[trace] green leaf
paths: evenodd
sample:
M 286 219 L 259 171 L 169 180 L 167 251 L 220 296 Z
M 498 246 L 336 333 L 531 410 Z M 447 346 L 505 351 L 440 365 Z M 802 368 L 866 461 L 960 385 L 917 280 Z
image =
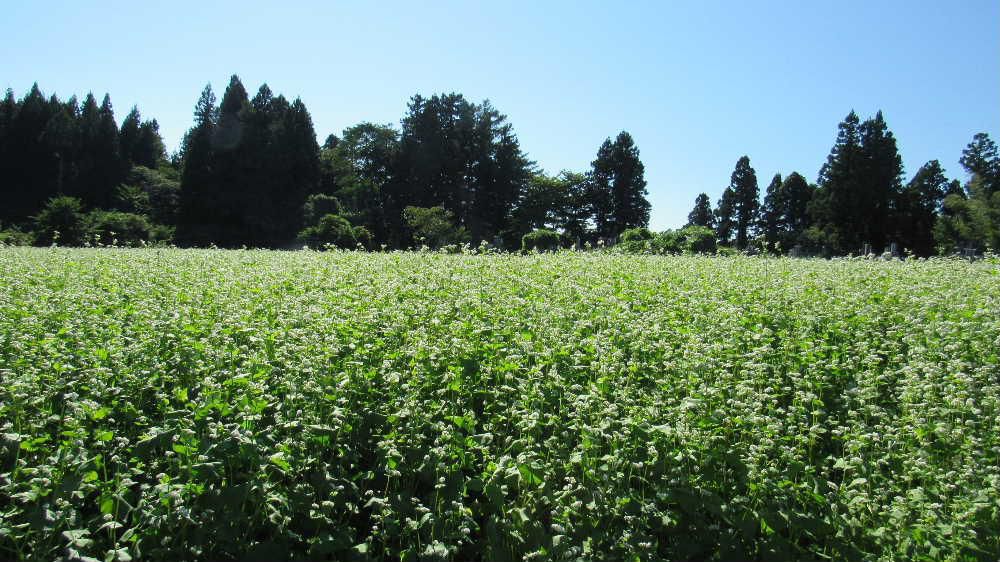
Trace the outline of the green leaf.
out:
M 543 478 L 535 469 L 527 464 L 520 464 L 518 468 L 522 481 L 529 485 L 535 486 L 543 484 Z
M 269 457 L 269 461 L 276 466 L 280 468 L 284 471 L 291 471 L 291 466 L 286 457 L 286 454 L 283 452 L 279 452 L 274 454 Z
M 113 496 L 102 496 L 101 500 L 99 505 L 101 513 L 106 514 L 112 514 L 114 510 L 114 500 Z

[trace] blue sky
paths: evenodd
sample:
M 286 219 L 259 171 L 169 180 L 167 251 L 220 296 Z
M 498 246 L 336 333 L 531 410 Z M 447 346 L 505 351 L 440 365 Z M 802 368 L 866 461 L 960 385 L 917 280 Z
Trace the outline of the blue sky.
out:
M 487 98 L 512 121 L 524 150 L 547 171 L 586 170 L 603 140 L 623 129 L 633 133 L 645 164 L 655 230 L 682 225 L 699 191 L 717 201 L 739 156 L 749 154 L 763 191 L 773 174 L 798 171 L 813 182 L 835 139 L 837 123 L 853 108 L 864 118 L 881 109 L 897 138 L 908 176 L 929 159 L 939 159 L 951 177 L 965 178 L 957 162 L 963 147 L 981 130 L 1000 141 L 1000 2 L 993 0 L 936 1 L 576 2 L 215 2 L 193 2 L 10 2 L 1 21 L 0 87 L 11 87 L 19 97 L 36 81 L 46 94 L 111 93 L 119 121 L 133 104 L 147 117 L 157 117 L 169 148 L 177 148 L 202 87 L 210 81 L 220 95 L 232 73 L 240 75 L 251 94 L 263 82 L 289 97 L 301 96 L 311 113 L 320 138 L 363 120 L 398 124 L 410 95 L 455 91 L 477 101 Z

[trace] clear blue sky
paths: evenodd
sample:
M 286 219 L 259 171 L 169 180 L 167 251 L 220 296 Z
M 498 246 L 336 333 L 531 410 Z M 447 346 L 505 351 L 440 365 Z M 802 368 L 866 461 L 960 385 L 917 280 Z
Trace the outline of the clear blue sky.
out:
M 319 139 L 363 120 L 398 124 L 410 95 L 456 91 L 477 102 L 487 98 L 512 121 L 524 150 L 547 171 L 586 170 L 601 141 L 623 129 L 631 132 L 642 153 L 652 206 L 652 228 L 680 227 L 700 191 L 717 201 L 739 156 L 749 154 L 763 191 L 773 174 L 797 170 L 813 182 L 835 138 L 837 123 L 853 108 L 864 118 L 881 109 L 897 138 L 908 176 L 928 159 L 940 159 L 950 176 L 965 179 L 956 161 L 975 132 L 985 131 L 1000 141 L 1000 3 L 995 0 L 926 1 L 592 2 L 588 1 L 398 2 L 79 2 L 7 2 L 1 22 L 0 87 L 12 87 L 19 98 L 36 80 L 46 94 L 111 93 L 119 121 L 133 104 L 146 116 L 157 118 L 169 149 L 175 149 L 189 124 L 200 89 L 210 81 L 220 95 L 232 73 L 239 74 L 252 94 L 262 81 L 289 97 L 300 96 L 311 111 Z

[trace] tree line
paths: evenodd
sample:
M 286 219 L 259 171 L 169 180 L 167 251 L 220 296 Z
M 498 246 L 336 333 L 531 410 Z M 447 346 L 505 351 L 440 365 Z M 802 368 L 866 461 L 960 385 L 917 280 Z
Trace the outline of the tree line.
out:
M 796 249 L 812 254 L 832 255 L 857 254 L 866 251 L 881 253 L 895 244 L 898 252 L 908 251 L 918 256 L 1000 248 L 1000 162 L 996 145 L 985 132 L 977 134 L 963 151 L 960 163 L 969 176 L 967 183 L 947 178 L 938 159 L 923 164 L 908 182 L 903 183 L 903 166 L 896 142 L 881 112 L 862 122 L 853 110 L 839 125 L 837 138 L 815 184 L 810 183 L 796 171 L 783 178 L 779 173 L 772 178 L 761 200 L 757 177 L 747 155 L 738 159 L 730 181 L 713 209 L 707 193 L 699 194 L 688 218 L 688 225 L 714 228 L 719 244 L 777 252 Z
M 308 109 L 300 99 L 289 100 L 263 84 L 252 97 L 237 76 L 232 76 L 219 101 L 209 84 L 196 101 L 193 123 L 176 153 L 168 156 L 156 120 L 145 120 L 134 106 L 119 126 L 108 94 L 100 102 L 90 93 L 83 101 L 44 96 L 36 83 L 20 100 L 8 89 L 0 108 L 0 242 L 73 245 L 153 242 L 193 246 L 286 248 L 309 246 L 400 248 L 486 242 L 507 249 L 610 243 L 621 239 L 637 247 L 652 245 L 666 251 L 727 246 L 742 250 L 840 255 L 869 249 L 879 252 L 893 244 L 919 255 L 1000 247 L 1000 164 L 995 143 L 984 133 L 976 135 L 959 160 L 970 178 L 964 183 L 948 178 L 937 159 L 924 164 L 904 185 L 902 158 L 881 112 L 862 122 L 853 110 L 839 126 L 837 139 L 814 184 L 797 172 L 773 177 L 762 195 L 748 156 L 741 157 L 714 208 L 707 193 L 698 196 L 685 229 L 664 233 L 655 241 L 651 233 L 629 232 L 647 227 L 650 213 L 643 163 L 634 140 L 625 130 L 601 144 L 588 170 L 546 174 L 523 152 L 510 121 L 487 101 L 475 103 L 456 93 L 412 97 L 398 126 L 363 122 L 319 142 Z
M 0 213 L 0 241 L 69 244 L 157 241 L 196 246 L 281 248 L 325 245 L 399 248 L 485 242 L 509 249 L 520 248 L 524 236 L 538 229 L 558 229 L 561 243 L 594 242 L 649 223 L 649 209 L 643 165 L 633 138 L 625 131 L 601 144 L 590 170 L 547 176 L 523 151 L 509 121 L 487 101 L 476 104 L 455 93 L 412 97 L 399 127 L 364 122 L 327 137 L 320 146 L 308 109 L 299 98 L 291 101 L 262 84 L 252 98 L 238 77 L 233 75 L 219 101 L 209 84 L 195 104 L 194 121 L 177 152 L 168 158 L 155 121 L 143 121 L 135 107 L 118 127 L 108 95 L 100 106 L 90 94 L 81 108 L 74 97 L 66 102 L 43 95 L 36 84 L 20 101 L 8 90 L 0 115 L 0 197 L 9 202 Z

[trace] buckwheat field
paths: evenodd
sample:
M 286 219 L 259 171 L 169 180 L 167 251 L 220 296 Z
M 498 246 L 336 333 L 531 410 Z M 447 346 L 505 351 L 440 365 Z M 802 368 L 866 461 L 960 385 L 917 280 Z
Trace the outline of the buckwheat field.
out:
M 996 560 L 1000 554 L 1000 267 L 996 260 L 799 260 L 783 258 L 617 256 L 598 252 L 537 255 L 3 248 L 0 262 L 0 560 Z

